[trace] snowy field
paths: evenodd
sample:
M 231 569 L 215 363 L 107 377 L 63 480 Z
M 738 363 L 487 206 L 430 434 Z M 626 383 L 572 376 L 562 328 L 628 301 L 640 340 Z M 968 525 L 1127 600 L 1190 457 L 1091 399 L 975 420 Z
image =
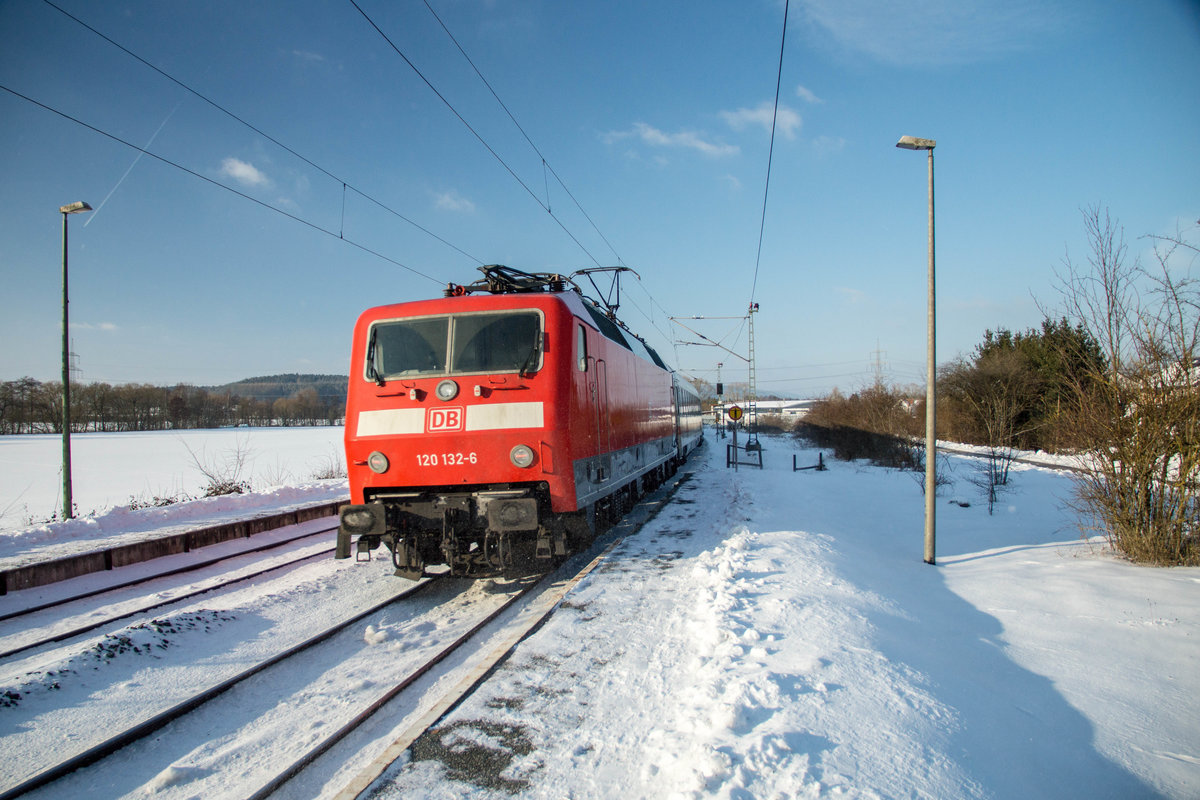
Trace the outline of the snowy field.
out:
M 200 468 L 223 475 L 235 469 L 240 458 L 242 465 L 236 477 L 260 491 L 275 487 L 303 485 L 331 468 L 344 470 L 343 429 L 339 427 L 307 427 L 299 428 L 239 428 L 235 429 L 76 434 L 71 437 L 73 498 L 78 516 L 97 516 L 118 507 L 128 507 L 133 500 L 149 504 L 156 497 L 201 496 L 207 481 Z M 0 436 L 0 531 L 10 531 L 62 517 L 61 437 L 56 435 Z
M 1200 569 L 1154 569 L 1125 564 L 1098 541 L 1082 541 L 1064 501 L 1071 493 L 1069 476 L 1019 464 L 993 516 L 970 481 L 971 458 L 949 457 L 951 486 L 938 501 L 938 567 L 922 563 L 922 476 L 836 461 L 827 472 L 791 472 L 793 452 L 804 466 L 818 457 L 785 438 L 764 438 L 766 470 L 724 468 L 724 443 L 710 433 L 677 497 L 576 588 L 556 614 L 392 773 L 383 797 L 562 797 L 875 798 L 879 797 L 1084 798 L 1200 798 Z M 298 454 L 305 448 L 286 436 L 309 437 L 309 456 L 275 456 L 264 432 L 251 431 L 257 463 L 303 464 L 328 452 L 312 430 L 292 429 L 269 441 Z M 363 622 L 362 648 L 409 648 L 386 617 Z M 118 500 L 175 479 L 137 471 L 125 479 L 109 476 Z M 198 740 L 194 751 L 166 766 L 181 773 L 207 766 L 206 743 Z M 284 797 L 316 797 L 336 789 L 329 785 L 290 785 Z M 376 565 L 329 561 L 327 569 L 373 577 Z M 61 523 L 37 528 L 47 542 L 66 529 Z M 113 464 L 140 463 L 121 443 Z M 165 474 L 187 475 L 187 453 Z M 189 797 L 186 781 L 169 795 Z M 239 796 L 233 775 L 225 795 Z

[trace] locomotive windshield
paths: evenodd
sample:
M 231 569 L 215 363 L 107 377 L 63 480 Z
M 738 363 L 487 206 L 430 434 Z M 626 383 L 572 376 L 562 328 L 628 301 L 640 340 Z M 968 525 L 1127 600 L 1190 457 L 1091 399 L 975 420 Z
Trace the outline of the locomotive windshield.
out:
M 537 371 L 541 358 L 541 317 L 536 311 L 463 314 L 384 321 L 373 325 L 369 335 L 366 374 L 369 379 L 379 381 L 404 377 L 452 374 L 519 372 L 525 374 Z

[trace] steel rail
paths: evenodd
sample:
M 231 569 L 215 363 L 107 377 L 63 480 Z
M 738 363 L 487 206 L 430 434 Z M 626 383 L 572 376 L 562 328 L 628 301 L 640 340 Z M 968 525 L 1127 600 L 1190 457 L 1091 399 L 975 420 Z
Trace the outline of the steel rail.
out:
M 481 662 L 473 666 L 466 676 L 448 693 L 392 743 L 335 796 L 335 800 L 355 800 L 368 790 L 413 743 L 475 690 L 516 648 L 520 643 L 542 625 L 570 591 L 599 564 L 606 560 L 610 553 L 626 537 L 622 536 L 609 544 L 604 551 L 571 578 L 556 582 L 537 601 L 540 607 L 530 618 L 510 631 L 508 636 Z M 313 760 L 319 753 L 297 765 L 292 773 L 265 791 L 250 796 L 248 800 L 263 800 L 280 785 Z M 379 705 L 399 694 L 407 686 L 397 686 Z M 351 731 L 339 732 L 343 736 Z
M 47 769 L 0 793 L 0 800 L 10 800 L 94 763 L 164 727 L 242 682 L 289 658 L 330 638 L 350 626 L 396 602 L 420 592 L 436 581 L 436 577 L 427 579 L 331 628 L 236 675 L 58 764 Z M 398 748 L 401 755 L 412 741 L 455 707 L 488 677 L 520 643 L 542 625 L 570 590 L 609 556 L 614 548 L 656 514 L 671 495 L 690 476 L 686 474 L 646 497 L 638 506 L 646 509 L 645 517 L 635 521 L 625 518 L 613 528 L 628 528 L 607 545 L 601 553 L 571 577 L 553 581 L 543 596 L 537 599 L 539 606 L 532 618 L 511 629 L 503 642 L 481 663 L 474 666 L 456 688 L 445 696 L 408 731 L 385 751 L 385 755 Z M 252 800 L 266 798 L 359 727 L 368 719 L 441 662 L 468 643 L 481 631 L 525 596 L 553 578 L 545 575 L 521 589 L 505 602 L 365 708 L 350 721 L 283 770 L 253 794 L 245 795 Z M 396 758 L 384 762 L 382 756 L 356 778 L 355 785 L 366 779 L 373 768 L 378 772 L 367 781 L 368 788 Z
M 199 693 L 188 699 L 78 754 L 32 776 L 0 793 L 0 800 L 12 800 L 20 795 L 45 785 L 98 761 L 176 720 L 240 683 L 289 658 L 322 642 L 371 615 L 398 601 L 411 597 L 437 582 L 437 578 L 429 578 L 304 641 Z
M 338 527 L 334 526 L 269 544 L 264 544 L 222 556 L 211 558 L 144 577 L 88 591 L 21 610 L 0 614 L 0 621 L 4 621 L 113 591 L 131 587 L 153 580 L 194 571 L 244 555 L 254 554 L 290 544 L 308 538 L 336 531 Z
M 46 645 L 64 641 L 118 621 L 154 610 L 169 605 L 181 602 L 249 580 L 277 570 L 283 569 L 335 552 L 333 547 L 283 563 L 271 566 L 210 586 L 158 601 L 90 623 L 41 639 L 0 652 L 0 661 L 25 652 Z M 177 570 L 148 577 L 144 580 L 136 581 L 104 591 L 110 591 L 135 585 L 175 574 L 183 570 Z M 210 566 L 225 559 L 218 559 L 207 563 L 203 566 Z M 73 601 L 102 592 L 98 592 L 70 599 Z M 289 544 L 307 537 L 298 537 L 282 544 Z M 314 536 L 329 532 L 325 530 L 309 535 Z M 256 551 L 244 551 L 236 555 L 245 555 Z
M 548 576 L 543 576 L 538 580 L 532 582 L 515 593 L 504 603 L 379 697 L 347 723 L 293 762 L 253 794 L 246 795 L 247 800 L 262 800 L 271 794 L 364 723 L 369 718 L 444 660 L 463 647 L 483 629 L 520 600 L 547 580 Z
M 586 565 L 570 577 L 557 580 L 535 602 L 538 606 L 528 619 L 510 628 L 505 637 L 483 661 L 473 666 L 460 682 L 394 741 L 335 795 L 335 800 L 356 800 L 370 790 L 392 764 L 404 754 L 421 735 L 428 731 L 478 688 L 515 650 L 519 644 L 539 629 L 560 606 L 565 596 L 602 563 L 606 561 L 617 546 L 651 520 L 675 492 L 690 476 L 690 471 L 650 494 L 634 507 L 645 511 L 644 515 L 630 513 L 613 528 L 626 528 Z M 264 800 L 270 792 L 252 795 L 250 800 Z

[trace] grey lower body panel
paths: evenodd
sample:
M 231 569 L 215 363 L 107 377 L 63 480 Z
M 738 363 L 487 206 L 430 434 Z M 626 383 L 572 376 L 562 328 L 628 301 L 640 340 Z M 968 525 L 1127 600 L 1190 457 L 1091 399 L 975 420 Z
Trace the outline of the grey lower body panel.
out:
M 578 508 L 584 508 L 659 466 L 667 463 L 677 456 L 677 449 L 674 435 L 597 456 L 576 460 L 573 465 Z

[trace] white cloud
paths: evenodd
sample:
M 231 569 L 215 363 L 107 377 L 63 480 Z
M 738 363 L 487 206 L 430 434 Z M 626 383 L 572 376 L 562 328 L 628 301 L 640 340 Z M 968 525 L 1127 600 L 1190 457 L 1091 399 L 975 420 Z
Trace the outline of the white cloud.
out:
M 824 100 L 820 98 L 807 88 L 799 84 L 796 88 L 796 96 L 811 104 L 820 104 L 824 103 Z
M 770 133 L 774 117 L 776 130 L 786 138 L 793 139 L 802 125 L 802 119 L 797 112 L 781 104 L 776 113 L 772 102 L 765 101 L 753 109 L 744 108 L 733 111 L 722 111 L 721 116 L 734 130 L 742 130 L 748 126 L 760 126 Z
M 445 192 L 434 193 L 435 204 L 438 209 L 459 212 L 471 213 L 475 211 L 475 206 L 473 202 L 462 196 L 456 190 L 450 190 Z
M 851 304 L 861 304 L 868 296 L 861 290 L 848 287 L 834 287 L 834 292 L 842 296 Z
M 264 173 L 249 163 L 233 157 L 228 157 L 221 162 L 220 175 L 230 178 L 248 187 L 270 186 L 270 180 Z
M 844 149 L 846 143 L 844 137 L 833 137 L 825 135 L 814 138 L 811 145 L 816 153 L 821 156 L 826 156 L 840 152 Z
M 735 176 L 731 174 L 727 174 L 722 178 L 728 186 L 732 192 L 739 192 L 742 188 L 742 182 Z
M 116 324 L 108 322 L 97 323 L 77 322 L 72 321 L 69 328 L 81 330 L 95 330 L 107 332 L 113 332 L 119 330 Z
M 1053 6 L 1033 0 L 914 0 L 901 4 L 886 0 L 802 0 L 802 16 L 817 29 L 819 37 L 831 39 L 849 51 L 866 54 L 881 62 L 898 65 L 926 65 L 975 62 L 1006 53 L 1028 49 L 1034 44 L 1032 38 L 1064 27 L 1070 22 Z
M 292 54 L 300 60 L 312 63 L 321 63 L 326 61 L 326 59 L 323 55 L 309 51 L 297 50 L 293 50 Z
M 708 140 L 702 134 L 692 131 L 682 131 L 674 133 L 668 133 L 641 122 L 636 122 L 631 130 L 605 134 L 604 139 L 607 143 L 611 143 L 633 137 L 650 146 L 692 149 L 709 156 L 720 157 L 736 155 L 741 151 L 737 146 L 716 143 Z

